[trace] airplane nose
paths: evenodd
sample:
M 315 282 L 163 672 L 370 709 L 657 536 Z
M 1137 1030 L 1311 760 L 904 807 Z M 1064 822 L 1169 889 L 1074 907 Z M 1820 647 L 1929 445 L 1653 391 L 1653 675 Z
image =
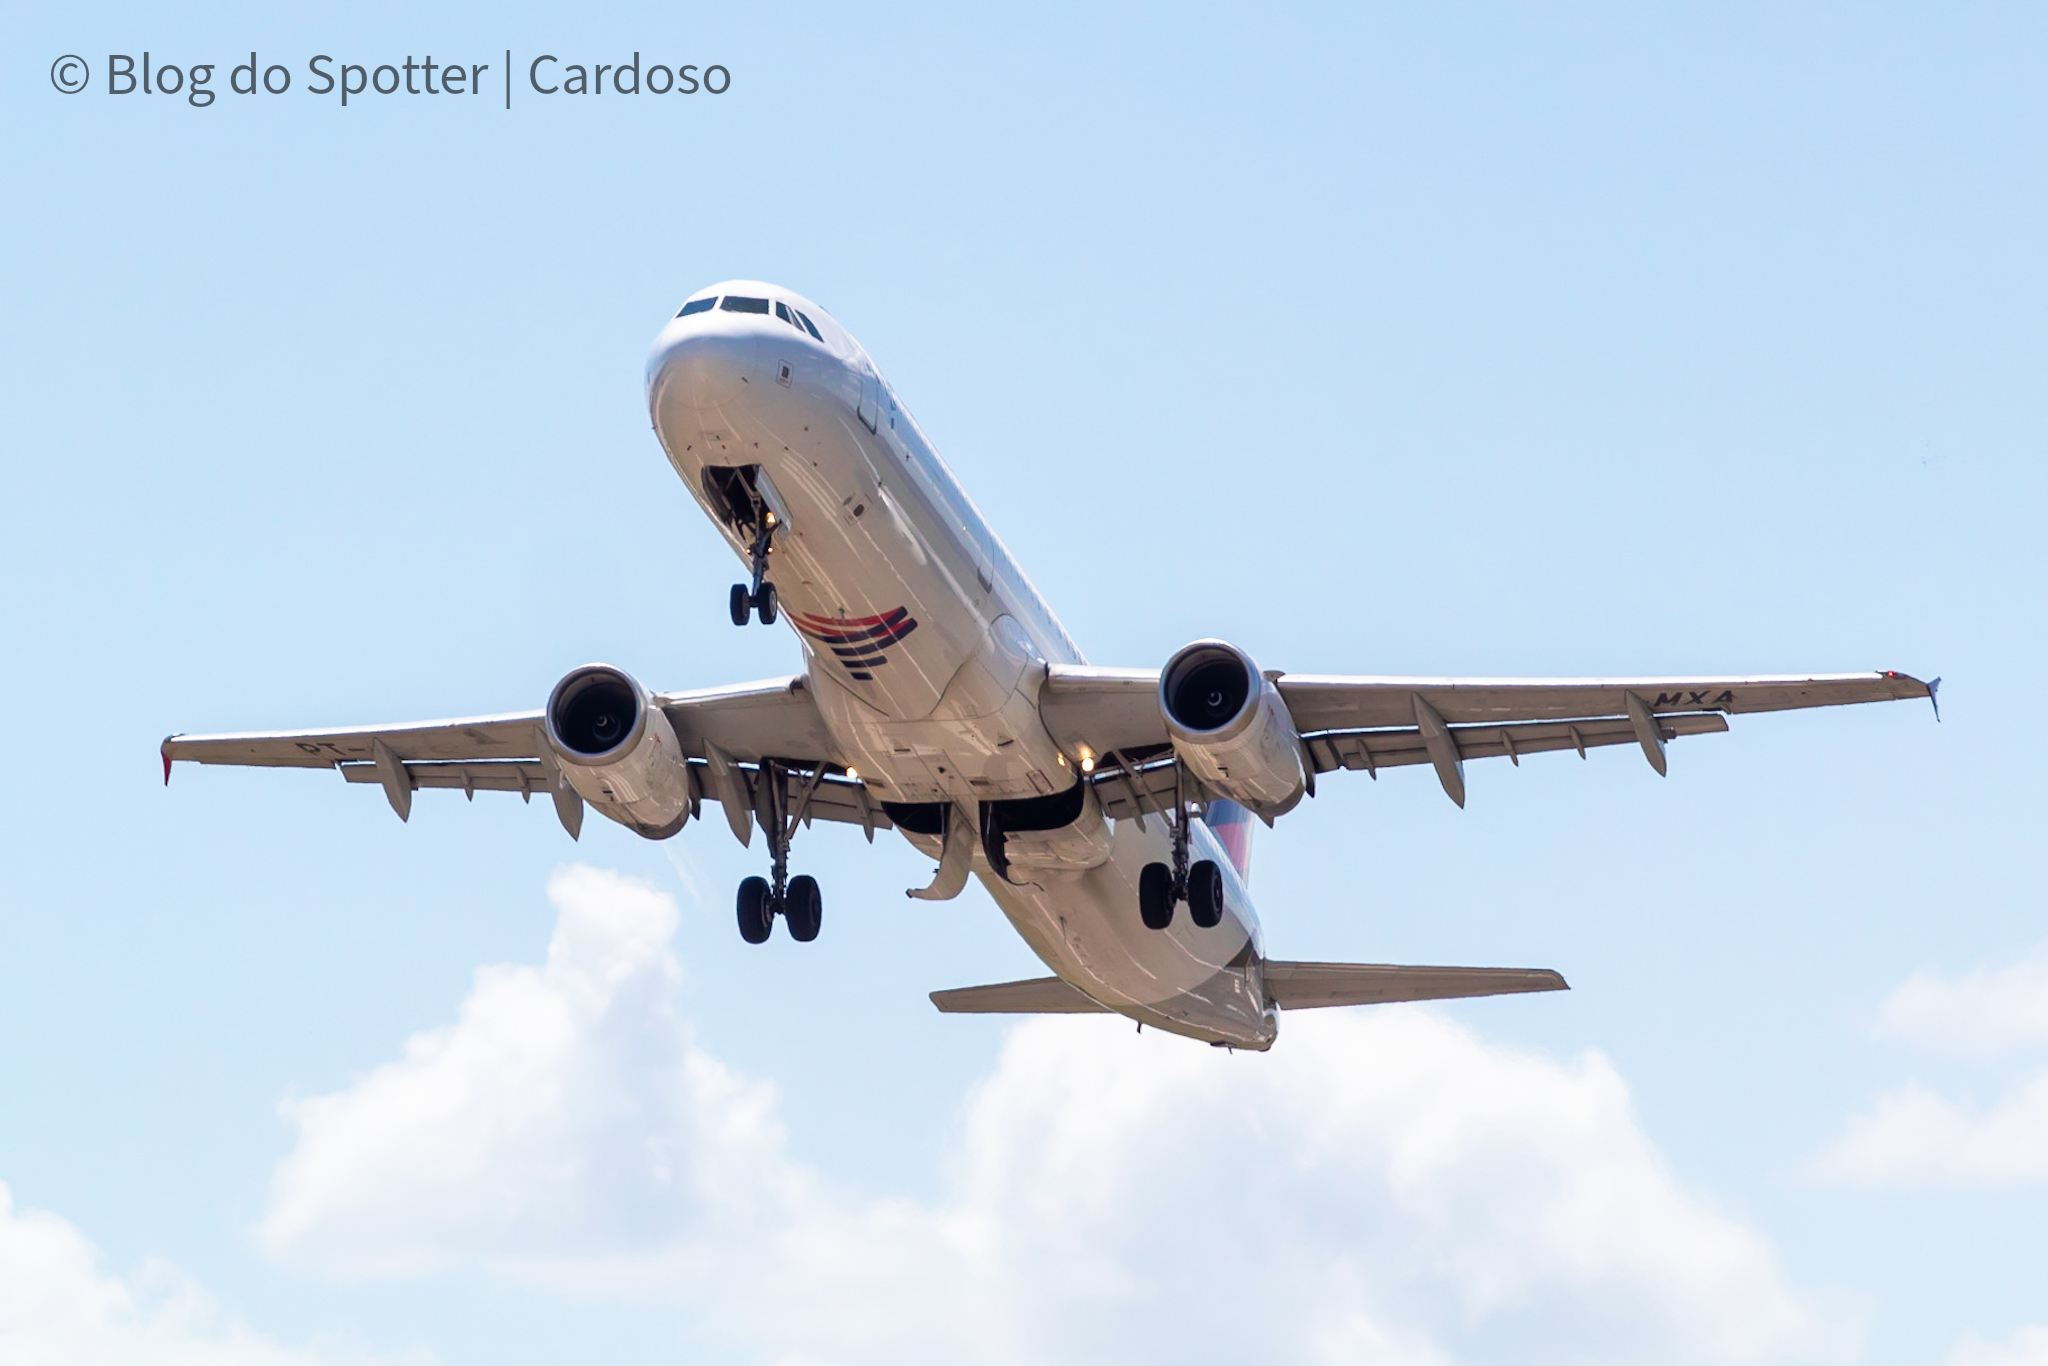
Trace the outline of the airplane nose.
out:
M 761 383 L 758 342 L 750 336 L 690 331 L 660 339 L 650 360 L 650 406 L 656 410 L 677 404 L 699 411 L 717 408 L 744 396 L 752 386 Z

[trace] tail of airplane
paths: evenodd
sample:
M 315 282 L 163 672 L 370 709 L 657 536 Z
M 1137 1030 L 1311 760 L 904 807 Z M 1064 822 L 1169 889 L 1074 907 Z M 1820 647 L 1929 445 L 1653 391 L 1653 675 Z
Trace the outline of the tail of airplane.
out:
M 1252 817 L 1249 810 L 1235 802 L 1219 799 L 1208 802 L 1205 808 L 1204 821 L 1222 844 L 1240 879 L 1248 883 L 1253 830 Z
M 1564 978 L 1553 970 L 1384 965 L 1267 960 L 1263 969 L 1268 999 L 1283 1011 L 1336 1006 L 1465 998 L 1570 989 Z M 933 1003 L 941 1012 L 1035 1014 L 1105 1013 L 1107 1009 L 1064 980 L 1054 977 L 930 993 Z
M 1382 1003 L 1469 998 L 1505 994 L 1569 990 L 1566 980 L 1554 970 L 1385 965 L 1268 960 L 1263 967 L 1268 996 L 1282 1010 Z

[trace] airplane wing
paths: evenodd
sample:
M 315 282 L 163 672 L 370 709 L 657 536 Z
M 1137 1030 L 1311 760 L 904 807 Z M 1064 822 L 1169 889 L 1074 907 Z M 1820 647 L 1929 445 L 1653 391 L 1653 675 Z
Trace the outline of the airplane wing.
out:
M 536 793 L 551 796 L 572 836 L 580 830 L 581 801 L 566 787 L 541 736 L 540 710 L 499 715 L 368 727 L 171 736 L 161 746 L 166 783 L 175 761 L 222 765 L 337 769 L 348 782 L 381 784 L 402 816 L 409 808 L 409 792 L 424 788 L 519 792 L 526 800 Z M 655 697 L 690 759 L 692 815 L 703 798 L 730 802 L 736 836 L 757 806 L 763 768 L 802 785 L 788 809 L 800 809 L 806 818 L 849 822 L 873 830 L 891 828 L 891 822 L 860 785 L 837 775 L 836 750 L 801 675 L 726 688 L 659 694 Z M 714 751 L 725 772 L 711 771 Z
M 1505 756 L 1518 766 L 1522 754 L 1636 743 L 1659 772 L 1665 771 L 1664 741 L 1727 730 L 1727 715 L 1935 696 L 1937 685 L 1893 671 L 1851 674 L 1666 678 L 1527 679 L 1363 677 L 1279 674 L 1274 681 L 1317 773 L 1362 769 L 1375 778 L 1382 767 L 1431 763 L 1452 800 L 1464 805 L 1463 760 Z M 1175 776 L 1168 735 L 1157 699 L 1157 671 L 1051 665 L 1040 698 L 1040 711 L 1055 740 L 1070 752 L 1100 756 L 1091 777 L 1107 814 L 1118 817 L 1172 808 Z

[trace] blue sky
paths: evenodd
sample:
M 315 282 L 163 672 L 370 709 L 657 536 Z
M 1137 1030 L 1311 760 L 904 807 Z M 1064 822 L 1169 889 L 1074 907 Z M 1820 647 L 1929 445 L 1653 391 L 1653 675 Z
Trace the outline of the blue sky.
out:
M 0 21 L 7 443 L 0 605 L 11 778 L 0 799 L 0 1355 L 56 1361 L 1171 1360 L 1247 1333 L 1286 1360 L 2048 1362 L 2048 1063 L 2039 787 L 2023 737 L 2043 659 L 2044 27 L 2026 7 L 1481 7 L 1296 9 L 468 7 L 28 6 Z M 424 793 L 409 824 L 331 775 L 158 770 L 164 733 L 423 718 L 532 707 L 570 666 L 602 657 L 669 689 L 790 671 L 795 638 L 726 622 L 732 561 L 659 455 L 639 393 L 647 343 L 690 290 L 734 275 L 774 279 L 819 300 L 863 341 L 1092 661 L 1144 666 L 1211 634 L 1291 671 L 1453 674 L 1685 673 L 1893 668 L 1945 677 L 1942 725 L 1919 704 L 1759 719 L 1674 747 L 1668 780 L 1623 751 L 1473 769 L 1463 813 L 1417 771 L 1339 782 L 1257 841 L 1254 888 L 1278 956 L 1556 966 L 1570 996 L 1288 1021 L 1275 1054 L 1229 1058 L 1104 1023 L 940 1019 L 923 993 L 1034 972 L 986 896 L 908 903 L 930 866 L 900 841 L 815 830 L 795 857 L 827 890 L 823 938 L 750 950 L 732 930 L 729 889 L 758 862 L 712 821 L 660 846 L 602 827 L 571 845 L 542 806 Z M 719 97 L 330 100 L 303 92 L 305 59 L 501 61 L 514 55 L 726 65 Z M 294 91 L 212 104 L 103 93 L 106 53 L 291 65 Z M 48 74 L 60 54 L 86 55 L 99 84 L 64 96 Z

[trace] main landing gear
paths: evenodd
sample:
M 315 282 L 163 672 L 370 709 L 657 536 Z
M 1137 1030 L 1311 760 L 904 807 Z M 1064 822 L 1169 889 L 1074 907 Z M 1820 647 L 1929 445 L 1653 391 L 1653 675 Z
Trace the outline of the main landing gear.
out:
M 1174 810 L 1167 816 L 1172 837 L 1172 863 L 1149 862 L 1141 871 L 1139 882 L 1140 921 L 1149 929 L 1164 930 L 1171 925 L 1176 905 L 1185 899 L 1189 905 L 1191 921 L 1199 928 L 1215 928 L 1222 920 L 1225 903 L 1224 885 L 1220 867 L 1212 860 L 1189 861 L 1192 818 L 1189 803 L 1183 798 L 1181 769 L 1176 765 Z
M 767 879 L 757 876 L 747 878 L 740 884 L 737 900 L 737 917 L 742 938 L 753 945 L 766 942 L 771 934 L 775 915 L 779 913 L 786 919 L 791 936 L 799 942 L 813 942 L 820 931 L 822 915 L 821 893 L 817 881 L 807 874 L 790 879 L 779 898 Z
M 788 855 L 794 832 L 808 814 L 811 797 L 825 773 L 822 764 L 805 779 L 792 808 L 789 791 L 789 767 L 779 762 L 765 759 L 758 772 L 755 816 L 768 839 L 771 858 L 771 878 L 749 877 L 741 882 L 737 896 L 737 921 L 742 938 L 751 945 L 767 942 L 776 916 L 782 915 L 793 939 L 807 944 L 817 938 L 822 924 L 822 899 L 818 883 L 809 875 L 788 876 Z
M 746 626 L 751 616 L 757 615 L 762 625 L 773 625 L 778 618 L 779 604 L 776 589 L 765 577 L 777 524 L 775 514 L 764 509 L 750 547 L 751 584 L 733 584 L 730 596 L 730 615 L 735 626 Z

